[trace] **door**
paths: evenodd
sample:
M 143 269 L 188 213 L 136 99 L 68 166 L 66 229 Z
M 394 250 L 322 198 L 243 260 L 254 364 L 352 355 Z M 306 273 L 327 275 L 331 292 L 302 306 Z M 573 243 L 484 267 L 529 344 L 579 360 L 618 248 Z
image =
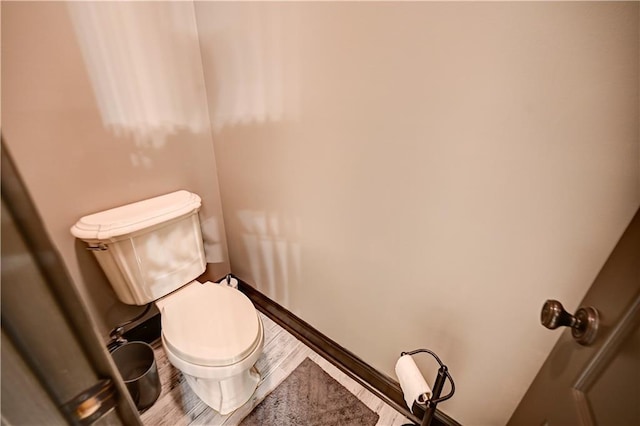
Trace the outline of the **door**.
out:
M 640 210 L 633 219 L 581 303 L 581 307 L 591 306 L 597 309 L 599 316 L 599 328 L 594 342 L 585 346 L 575 341 L 569 328 L 565 330 L 510 419 L 509 425 L 640 425 Z
M 88 314 L 81 301 L 28 196 L 3 143 L 1 155 L 1 172 L 2 194 L 0 206 L 2 257 L 1 280 L 2 289 L 1 308 L 2 337 L 1 346 L 1 390 L 2 404 L 0 421 L 1 425 L 60 425 L 69 424 L 83 426 L 96 422 L 101 425 L 141 425 L 135 406 L 110 357 L 94 328 Z

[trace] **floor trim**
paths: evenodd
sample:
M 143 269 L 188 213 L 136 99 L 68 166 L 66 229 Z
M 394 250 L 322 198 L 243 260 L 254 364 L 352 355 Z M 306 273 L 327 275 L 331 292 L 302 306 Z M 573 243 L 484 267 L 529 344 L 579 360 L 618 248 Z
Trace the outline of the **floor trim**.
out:
M 420 424 L 424 412 L 419 412 L 414 415 L 406 408 L 403 394 L 398 382 L 380 372 L 340 345 L 312 327 L 307 323 L 242 280 L 238 278 L 239 288 L 254 304 L 258 309 L 341 370 L 389 404 L 416 424 Z M 459 426 L 458 422 L 437 409 L 432 424 L 434 426 Z
M 383 374 L 337 343 L 323 334 L 301 319 L 242 280 L 236 277 L 238 281 L 238 288 L 252 301 L 256 308 L 349 376 L 404 415 L 411 421 L 417 424 L 421 423 L 424 412 L 418 409 L 414 416 L 406 407 L 402 391 L 398 382 Z M 143 341 L 150 343 L 160 337 L 160 314 L 157 314 L 125 333 L 124 337 L 130 341 Z M 431 426 L 461 426 L 457 421 L 437 409 Z
M 161 337 L 161 318 L 159 312 L 124 333 L 123 336 L 127 341 L 141 341 L 150 344 Z

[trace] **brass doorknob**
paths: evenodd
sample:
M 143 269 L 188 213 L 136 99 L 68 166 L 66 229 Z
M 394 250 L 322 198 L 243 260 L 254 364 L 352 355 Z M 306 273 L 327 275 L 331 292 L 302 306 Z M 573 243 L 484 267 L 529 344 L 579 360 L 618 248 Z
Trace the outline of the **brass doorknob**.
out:
M 541 313 L 541 322 L 544 327 L 551 329 L 555 329 L 562 326 L 570 327 L 572 335 L 578 343 L 585 346 L 591 344 L 595 339 L 599 324 L 599 315 L 597 310 L 592 307 L 582 307 L 577 310 L 575 315 L 572 315 L 565 310 L 560 302 L 556 300 L 547 300 L 544 304 Z

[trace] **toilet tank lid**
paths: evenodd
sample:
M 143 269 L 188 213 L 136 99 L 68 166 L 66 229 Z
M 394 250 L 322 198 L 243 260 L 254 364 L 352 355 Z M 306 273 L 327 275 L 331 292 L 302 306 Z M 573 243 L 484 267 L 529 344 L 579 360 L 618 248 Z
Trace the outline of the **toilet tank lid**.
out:
M 196 194 L 184 190 L 180 190 L 171 193 L 136 202 L 89 215 L 80 218 L 76 224 L 71 227 L 71 233 L 77 238 L 87 241 L 103 241 L 123 236 L 196 211 L 201 207 L 201 198 Z

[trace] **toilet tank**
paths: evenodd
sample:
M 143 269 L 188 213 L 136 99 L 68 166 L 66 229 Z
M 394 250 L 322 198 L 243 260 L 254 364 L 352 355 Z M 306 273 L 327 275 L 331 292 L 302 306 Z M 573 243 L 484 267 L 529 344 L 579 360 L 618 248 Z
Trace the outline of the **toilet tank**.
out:
M 206 266 L 201 231 L 198 216 L 201 200 L 199 195 L 182 190 L 168 194 L 107 210 L 82 217 L 70 230 L 73 235 L 87 243 L 88 247 L 94 254 L 119 299 L 126 304 L 143 305 L 162 297 L 188 283 L 203 273 Z

